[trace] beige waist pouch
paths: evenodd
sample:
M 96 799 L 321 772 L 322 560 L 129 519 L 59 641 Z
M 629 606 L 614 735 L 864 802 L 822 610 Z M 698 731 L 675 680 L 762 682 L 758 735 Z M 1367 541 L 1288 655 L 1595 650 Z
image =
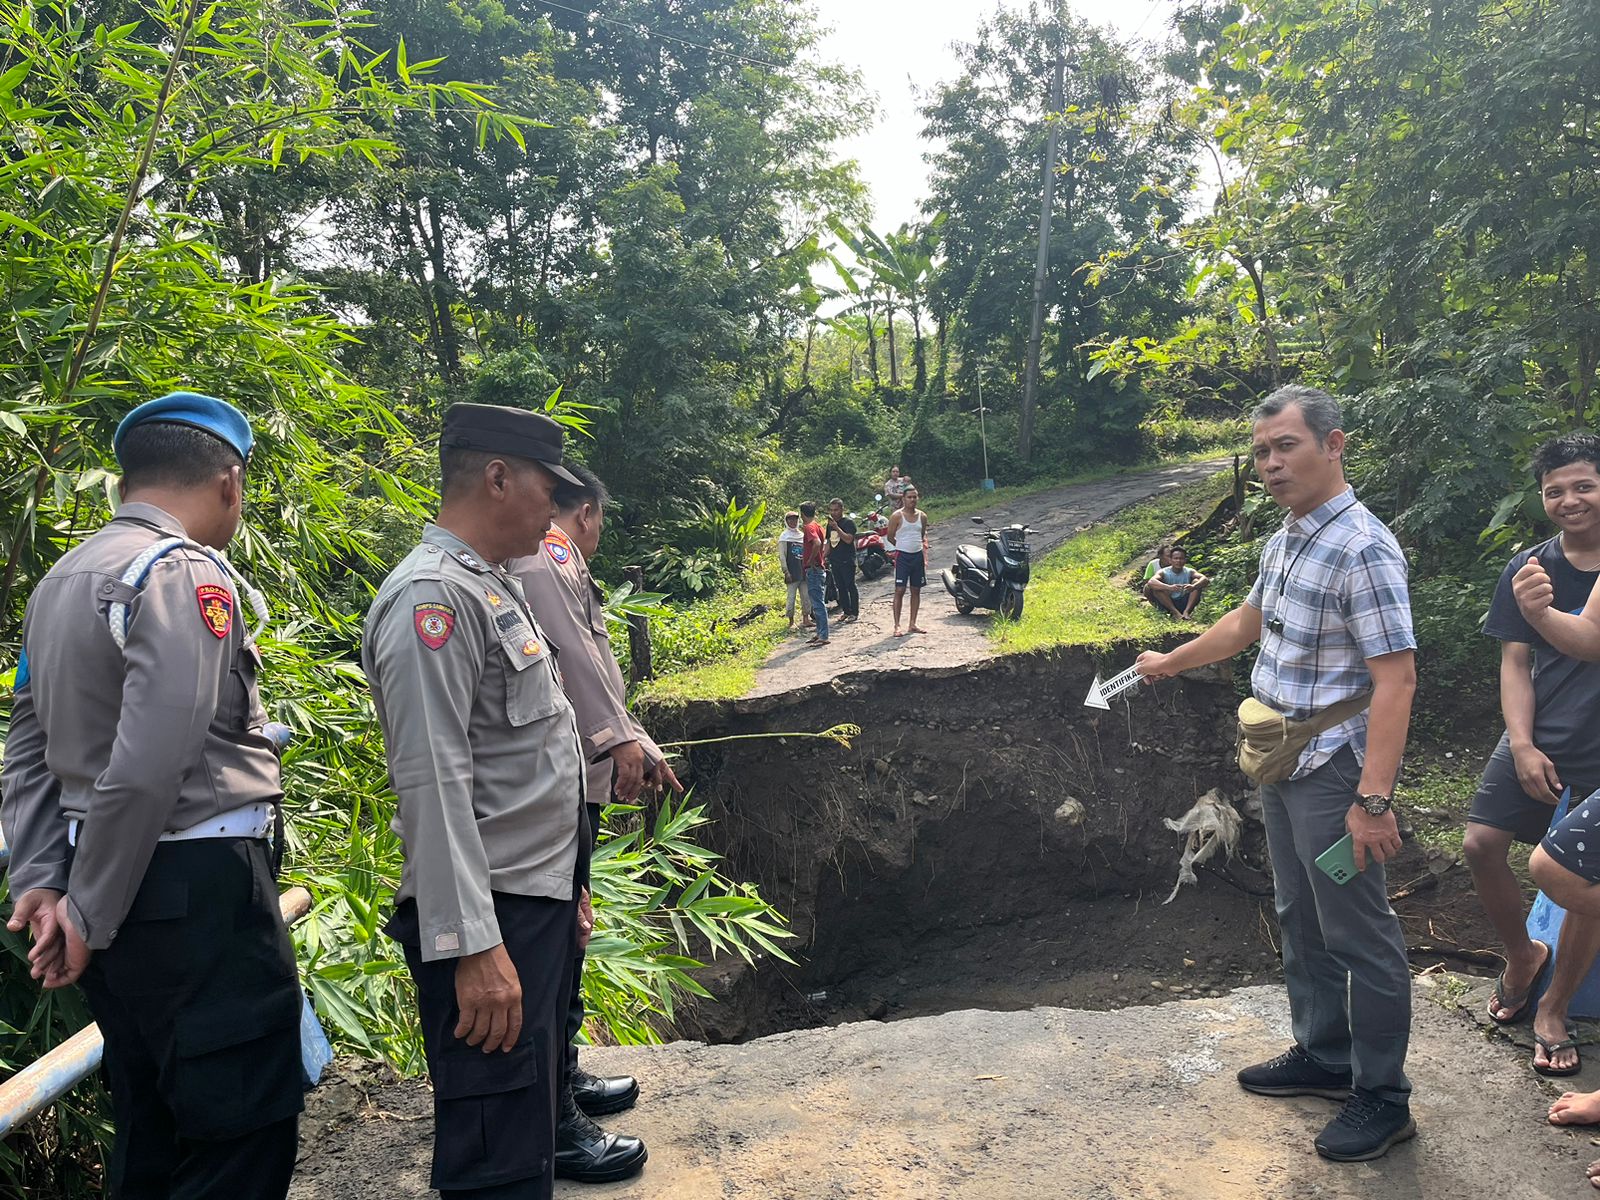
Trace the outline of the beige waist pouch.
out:
M 1237 757 L 1239 769 L 1260 785 L 1274 784 L 1287 778 L 1294 772 L 1302 752 L 1314 737 L 1363 711 L 1370 703 L 1372 694 L 1369 690 L 1328 708 L 1305 720 L 1292 720 L 1251 696 L 1239 705 Z

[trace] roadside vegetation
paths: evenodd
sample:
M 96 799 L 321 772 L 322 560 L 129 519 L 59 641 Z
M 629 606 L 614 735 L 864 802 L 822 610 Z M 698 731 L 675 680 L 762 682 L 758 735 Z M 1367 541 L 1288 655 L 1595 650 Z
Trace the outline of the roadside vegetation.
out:
M 1221 612 L 1207 592 L 1193 622 L 1181 622 L 1161 612 L 1143 598 L 1136 582 L 1159 543 L 1172 540 L 1205 518 L 1231 488 L 1231 476 L 1227 472 L 1135 506 L 1078 535 L 1034 564 L 1022 617 L 1017 622 L 996 618 L 989 636 L 1003 652 L 1025 652 L 1061 645 L 1102 646 L 1114 643 L 1143 643 L 1178 632 L 1198 631 L 1212 615 Z M 1201 572 L 1209 572 L 1206 563 L 1197 557 L 1191 564 Z

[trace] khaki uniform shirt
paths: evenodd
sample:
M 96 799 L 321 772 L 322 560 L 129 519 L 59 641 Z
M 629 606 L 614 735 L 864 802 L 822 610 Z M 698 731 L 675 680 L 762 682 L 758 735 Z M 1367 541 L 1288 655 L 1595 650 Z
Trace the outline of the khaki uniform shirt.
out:
M 367 617 L 362 657 L 382 727 L 391 781 L 399 802 L 394 828 L 404 843 L 405 863 L 397 899 L 417 901 L 422 958 L 429 961 L 478 953 L 502 942 L 491 893 L 573 899 L 585 773 L 572 709 L 558 682 L 553 650 L 528 609 L 519 584 L 499 567 L 482 562 L 464 541 L 430 523 L 421 542 L 393 571 L 380 588 Z
M 156 562 L 141 589 L 120 582 L 131 562 L 153 543 L 186 533 L 174 517 L 151 504 L 125 504 L 114 519 L 50 568 L 29 599 L 22 637 L 30 680 L 17 696 L 4 767 L 4 827 L 13 855 L 13 892 L 35 887 L 66 888 L 72 917 L 91 950 L 108 947 L 129 911 L 161 833 L 180 831 L 245 804 L 279 801 L 282 794 L 277 750 L 261 730 L 267 719 L 257 692 L 258 657 L 228 574 L 200 548 L 178 547 Z M 119 650 L 108 629 L 107 610 L 116 600 L 130 603 L 126 645 Z M 67 819 L 82 821 L 75 852 L 67 848 Z
M 608 751 L 619 745 L 639 741 L 651 769 L 664 760 L 664 755 L 626 708 L 626 688 L 620 667 L 611 649 L 604 610 L 605 596 L 592 577 L 582 554 L 557 524 L 551 528 L 539 553 L 510 561 L 505 568 L 521 582 L 531 607 L 559 650 L 562 683 L 574 707 L 588 760 L 588 791 L 590 803 L 603 804 L 610 798 L 613 766 Z

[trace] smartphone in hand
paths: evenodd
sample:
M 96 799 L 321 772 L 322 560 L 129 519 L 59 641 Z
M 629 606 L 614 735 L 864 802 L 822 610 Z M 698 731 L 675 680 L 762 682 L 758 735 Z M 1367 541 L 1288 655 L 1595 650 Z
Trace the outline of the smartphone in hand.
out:
M 1358 875 L 1353 852 L 1353 839 L 1351 834 L 1347 833 L 1315 859 L 1315 865 L 1335 882 L 1341 885 L 1347 883 Z

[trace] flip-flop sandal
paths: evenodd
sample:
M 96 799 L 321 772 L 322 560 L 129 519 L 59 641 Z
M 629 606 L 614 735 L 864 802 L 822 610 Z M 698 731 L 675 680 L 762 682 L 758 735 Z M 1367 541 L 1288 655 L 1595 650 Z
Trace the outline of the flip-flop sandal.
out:
M 1566 1077 L 1578 1074 L 1583 1068 L 1576 1038 L 1577 1032 L 1576 1027 L 1567 1026 L 1565 1039 L 1552 1042 L 1540 1035 L 1535 1034 L 1535 1039 L 1539 1047 L 1545 1051 L 1547 1060 L 1552 1060 L 1557 1054 L 1570 1050 L 1579 1057 L 1569 1068 L 1556 1068 L 1548 1065 L 1532 1064 L 1534 1071 L 1541 1076 L 1550 1077 Z
M 1533 995 L 1538 991 L 1552 963 L 1553 955 L 1548 944 L 1540 941 L 1539 945 L 1544 946 L 1546 953 L 1542 964 L 1527 989 L 1517 995 L 1507 995 L 1505 991 L 1505 971 L 1500 972 L 1496 979 L 1487 1008 L 1490 1019 L 1499 1025 L 1508 1026 L 1522 1023 L 1532 1015 L 1536 1005 L 1531 1003 Z M 1495 1008 L 1516 1010 L 1513 1016 L 1505 1017 L 1496 1015 Z

